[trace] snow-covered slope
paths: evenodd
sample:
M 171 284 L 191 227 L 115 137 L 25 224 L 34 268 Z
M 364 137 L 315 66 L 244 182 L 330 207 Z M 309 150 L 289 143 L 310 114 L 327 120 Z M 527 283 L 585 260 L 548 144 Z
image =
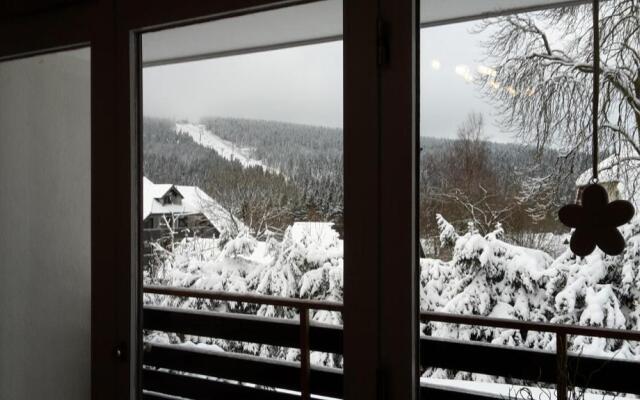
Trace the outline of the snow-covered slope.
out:
M 176 132 L 180 134 L 187 134 L 192 137 L 195 142 L 205 147 L 213 149 L 222 157 L 228 160 L 234 160 L 239 162 L 245 167 L 260 167 L 265 171 L 279 173 L 276 169 L 268 166 L 263 162 L 251 157 L 252 148 L 242 148 L 237 146 L 231 142 L 223 139 L 216 135 L 201 124 L 183 123 L 176 123 Z

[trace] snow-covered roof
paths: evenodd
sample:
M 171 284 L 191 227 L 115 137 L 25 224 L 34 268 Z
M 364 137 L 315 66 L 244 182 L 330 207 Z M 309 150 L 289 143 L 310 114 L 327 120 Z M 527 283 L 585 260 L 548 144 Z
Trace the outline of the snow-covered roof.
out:
M 640 162 L 638 156 L 630 151 L 622 151 L 624 152 L 607 157 L 598 164 L 598 172 L 599 182 L 604 183 L 615 183 L 621 198 L 627 199 L 631 201 L 636 205 L 640 205 Z M 576 186 L 581 187 L 589 184 L 592 177 L 592 171 L 589 169 L 579 176 L 576 181 Z
M 213 225 L 219 228 L 228 226 L 231 222 L 229 212 L 207 194 L 199 188 L 195 186 L 186 186 L 167 184 L 154 184 L 148 177 L 143 177 L 143 220 L 152 214 L 174 214 L 185 215 L 202 213 L 208 218 Z M 162 198 L 172 189 L 173 189 L 182 196 L 181 204 L 163 204 Z
M 599 174 L 598 172 L 600 182 L 619 182 L 619 169 L 617 164 L 618 156 L 611 156 L 599 162 L 598 166 Z M 585 171 L 577 178 L 576 182 L 576 186 L 580 187 L 589 184 L 592 177 L 592 171 L 590 167 L 589 169 Z

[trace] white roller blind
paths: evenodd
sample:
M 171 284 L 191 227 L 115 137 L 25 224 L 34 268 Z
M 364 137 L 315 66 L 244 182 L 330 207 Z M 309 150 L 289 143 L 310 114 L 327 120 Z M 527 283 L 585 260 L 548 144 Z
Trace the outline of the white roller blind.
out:
M 579 3 L 580 1 L 575 2 L 558 0 L 420 0 L 420 19 L 422 24 L 431 24 L 453 20 L 470 18 L 485 15 L 489 15 L 499 13 L 514 12 L 518 10 L 523 10 L 540 7 L 549 7 L 572 3 Z
M 162 64 L 173 62 L 213 57 L 246 52 L 254 50 L 339 39 L 342 34 L 342 2 L 338 0 L 327 0 L 306 4 L 229 18 L 146 34 L 144 38 L 143 62 L 147 65 Z
M 316 2 L 197 24 L 145 34 L 144 39 L 143 62 L 148 66 L 216 57 L 295 45 L 341 39 L 342 33 L 342 2 L 337 0 L 326 0 Z M 569 2 L 554 0 L 421 0 L 420 7 L 421 23 L 429 24 L 471 17 L 486 14 L 562 4 Z

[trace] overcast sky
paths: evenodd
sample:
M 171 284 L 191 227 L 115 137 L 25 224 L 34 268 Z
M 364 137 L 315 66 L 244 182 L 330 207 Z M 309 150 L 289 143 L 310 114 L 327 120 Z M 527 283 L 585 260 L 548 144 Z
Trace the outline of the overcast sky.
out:
M 150 116 L 158 116 L 197 121 L 201 117 L 215 116 L 266 119 L 335 127 L 343 127 L 342 42 L 331 42 L 322 44 L 163 66 L 144 68 L 144 114 Z M 491 140 L 508 141 L 511 137 L 496 126 L 491 106 L 481 98 L 472 78 L 482 66 L 481 36 L 468 32 L 475 24 L 471 22 L 424 29 L 421 32 L 421 135 L 454 138 L 458 124 L 471 112 L 481 112 L 485 115 L 487 137 Z

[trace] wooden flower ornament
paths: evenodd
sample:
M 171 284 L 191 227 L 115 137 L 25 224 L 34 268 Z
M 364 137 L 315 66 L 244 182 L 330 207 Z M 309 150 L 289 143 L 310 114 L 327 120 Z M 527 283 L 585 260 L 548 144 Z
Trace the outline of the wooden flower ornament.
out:
M 606 190 L 598 184 L 590 184 L 584 190 L 582 196 L 582 205 L 572 204 L 562 207 L 559 212 L 559 220 L 567 226 L 575 229 L 570 241 L 570 248 L 577 255 L 583 257 L 593 252 L 596 245 L 605 253 L 609 255 L 618 255 L 624 250 L 625 242 L 617 227 L 630 221 L 634 214 L 634 207 L 630 202 L 623 200 L 617 200 L 609 203 Z

